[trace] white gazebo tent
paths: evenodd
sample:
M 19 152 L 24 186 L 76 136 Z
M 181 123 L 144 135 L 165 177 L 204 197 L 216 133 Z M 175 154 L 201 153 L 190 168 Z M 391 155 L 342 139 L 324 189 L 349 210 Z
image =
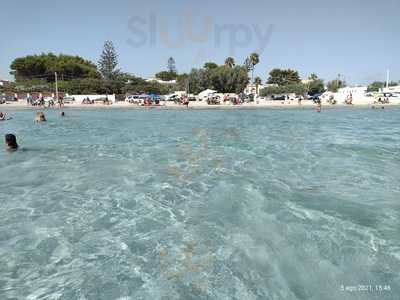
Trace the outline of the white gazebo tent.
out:
M 207 89 L 203 91 L 198 94 L 198 98 L 201 100 L 207 100 L 209 96 L 216 93 L 217 91 L 211 89 Z

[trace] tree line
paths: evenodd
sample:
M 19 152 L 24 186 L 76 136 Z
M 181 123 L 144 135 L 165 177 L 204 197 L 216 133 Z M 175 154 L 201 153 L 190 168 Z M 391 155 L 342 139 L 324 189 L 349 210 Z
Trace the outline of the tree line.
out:
M 38 92 L 55 90 L 55 73 L 57 73 L 59 90 L 71 94 L 89 94 L 93 93 L 106 94 L 147 93 L 166 94 L 179 90 L 185 90 L 192 94 L 196 94 L 206 89 L 212 89 L 222 93 L 241 93 L 250 82 L 259 87 L 262 83 L 261 77 L 254 78 L 254 70 L 260 59 L 258 53 L 251 53 L 242 64 L 237 64 L 233 57 L 227 57 L 222 65 L 212 62 L 205 63 L 203 67 L 193 69 L 188 73 L 179 74 L 176 65 L 174 58 L 170 57 L 165 70 L 156 74 L 156 78 L 165 82 L 151 81 L 121 71 L 118 67 L 118 56 L 112 41 L 106 41 L 97 64 L 78 56 L 74 56 L 62 54 L 45 53 L 17 58 L 10 64 L 11 73 L 15 78 L 15 82 L 11 84 L 11 89 L 16 92 Z M 301 80 L 298 71 L 290 69 L 276 69 L 270 71 L 266 82 L 267 86 L 260 91 L 261 96 L 290 93 L 313 95 L 323 93 L 326 89 L 333 92 L 347 85 L 343 79 L 337 78 L 326 83 L 315 74 L 311 74 L 307 80 Z M 368 86 L 368 91 L 377 91 L 384 86 L 384 82 L 375 82 Z M 397 82 L 391 82 L 390 85 L 397 85 Z
M 118 67 L 118 55 L 111 41 L 106 41 L 103 47 L 103 50 L 97 64 L 78 56 L 64 55 L 65 54 L 56 55 L 52 53 L 43 53 L 39 55 L 29 55 L 24 57 L 16 58 L 10 65 L 11 73 L 15 78 L 15 82 L 11 85 L 11 89 L 16 92 L 32 92 L 55 91 L 55 72 L 58 76 L 58 86 L 60 91 L 66 92 L 72 94 L 111 94 L 140 93 L 145 92 L 149 93 L 166 94 L 174 87 L 154 82 L 148 82 L 144 79 L 121 71 Z
M 121 71 L 118 67 L 118 55 L 111 41 L 106 41 L 97 64 L 78 56 L 74 56 L 62 54 L 45 53 L 17 58 L 11 63 L 11 73 L 16 78 L 12 86 L 13 91 L 30 92 L 55 91 L 55 73 L 57 73 L 59 90 L 70 94 L 107 93 L 123 94 L 128 93 L 146 93 L 167 94 L 177 90 L 186 90 L 191 93 L 198 93 L 205 89 L 213 89 L 219 92 L 234 92 L 239 93 L 243 91 L 250 80 L 248 73 L 252 71 L 252 79 L 255 67 L 259 62 L 259 57 L 257 53 L 252 53 L 242 65 L 237 65 L 232 57 L 227 58 L 222 66 L 212 62 L 208 62 L 201 68 L 192 70 L 188 73 L 179 74 L 175 65 L 175 61 L 172 57 L 168 59 L 167 69 L 156 74 L 156 78 L 168 83 L 160 83 L 156 81 L 148 81 L 144 79 Z
M 325 89 L 324 81 L 315 74 L 311 74 L 307 80 L 302 81 L 299 75 L 298 71 L 290 69 L 273 69 L 269 74 L 267 82 L 269 86 L 260 91 L 261 96 L 268 96 L 272 95 L 281 94 L 294 93 L 300 95 L 313 95 L 323 93 Z
M 237 65 L 233 57 L 228 57 L 221 66 L 214 62 L 206 62 L 202 68 L 194 68 L 188 73 L 178 74 L 177 70 L 175 66 L 175 62 L 173 58 L 168 59 L 168 70 L 157 73 L 156 78 L 166 81 L 176 80 L 176 88 L 179 90 L 185 90 L 193 94 L 197 94 L 206 89 L 212 89 L 222 93 L 241 93 L 250 81 L 248 74 L 251 70 L 252 74 L 255 67 L 259 62 L 259 55 L 256 53 L 252 53 L 245 61 L 243 65 Z
M 383 88 L 386 87 L 386 82 L 376 81 L 372 83 L 368 86 L 367 92 L 377 92 Z M 400 85 L 400 82 L 392 81 L 388 83 L 389 88 L 390 87 Z

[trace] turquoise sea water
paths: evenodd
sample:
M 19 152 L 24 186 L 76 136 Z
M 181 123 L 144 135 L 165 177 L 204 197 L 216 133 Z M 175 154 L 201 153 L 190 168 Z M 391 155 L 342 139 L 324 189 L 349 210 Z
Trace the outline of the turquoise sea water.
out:
M 311 110 L 195 110 L 83 110 L 66 110 L 67 117 L 61 119 L 54 110 L 46 112 L 48 123 L 33 124 L 33 110 L 9 110 L 12 120 L 0 123 L 0 134 L 16 133 L 21 149 L 11 154 L 0 147 L 0 299 L 286 299 L 400 299 L 400 110 L 330 109 L 318 114 Z M 368 291 L 359 291 L 359 285 L 371 286 Z

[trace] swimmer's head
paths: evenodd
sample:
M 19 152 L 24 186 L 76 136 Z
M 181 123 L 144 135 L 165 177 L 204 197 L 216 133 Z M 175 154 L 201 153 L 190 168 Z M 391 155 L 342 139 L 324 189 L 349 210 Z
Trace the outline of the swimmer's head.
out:
M 38 122 L 46 122 L 46 120 L 45 116 L 43 112 L 37 112 L 36 115 L 35 121 Z
M 6 134 L 5 137 L 5 142 L 8 149 L 14 150 L 18 148 L 18 145 L 16 140 L 16 136 L 13 134 Z
M 65 112 L 61 112 L 61 116 L 64 117 L 65 116 Z

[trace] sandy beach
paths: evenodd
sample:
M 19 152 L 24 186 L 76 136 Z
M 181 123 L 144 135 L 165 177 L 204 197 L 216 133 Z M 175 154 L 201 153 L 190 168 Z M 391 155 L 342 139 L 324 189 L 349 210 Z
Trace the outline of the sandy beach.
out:
M 292 100 L 280 101 L 267 101 L 263 100 L 257 101 L 249 103 L 244 103 L 240 105 L 227 104 L 213 105 L 209 105 L 204 101 L 194 101 L 190 102 L 188 107 L 169 101 L 166 102 L 162 101 L 160 105 L 154 106 L 142 106 L 122 101 L 113 103 L 109 105 L 99 104 L 100 103 L 92 104 L 68 103 L 63 106 L 65 108 L 87 109 L 92 108 L 116 108 L 139 109 L 155 108 L 182 109 L 220 109 L 261 108 L 299 108 L 303 107 L 308 108 L 316 107 L 316 105 L 313 101 L 307 100 L 303 100 L 300 105 L 297 101 Z M 400 106 L 400 100 L 392 100 L 387 104 L 378 104 L 374 103 L 373 99 L 361 99 L 359 100 L 354 100 L 352 105 L 339 103 L 332 105 L 325 101 L 321 102 L 323 107 L 371 107 L 375 106 L 379 107 L 386 106 Z M 39 106 L 28 106 L 25 100 L 21 100 L 17 101 L 11 101 L 0 105 L 0 110 L 9 108 L 14 109 L 43 109 Z M 57 105 L 51 108 L 59 109 Z

